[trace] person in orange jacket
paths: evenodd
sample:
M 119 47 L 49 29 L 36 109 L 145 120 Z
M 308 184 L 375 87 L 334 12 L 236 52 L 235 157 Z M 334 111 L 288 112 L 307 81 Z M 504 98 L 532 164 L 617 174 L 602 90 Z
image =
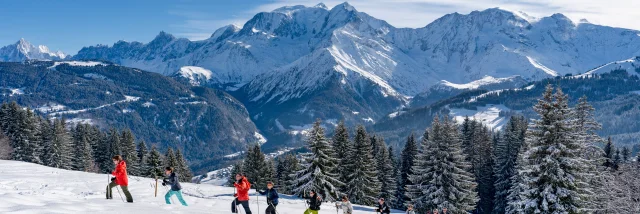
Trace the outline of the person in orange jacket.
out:
M 115 165 L 115 170 L 111 174 L 116 177 L 111 179 L 111 184 L 110 182 L 107 188 L 106 197 L 108 199 L 113 199 L 112 194 L 112 188 L 117 186 L 121 187 L 126 197 L 127 202 L 133 203 L 132 197 L 128 189 L 128 180 L 126 168 L 126 164 L 120 155 L 115 155 L 112 159 Z
M 251 185 L 248 180 L 244 175 L 240 174 L 236 174 L 235 176 L 236 182 L 234 182 L 234 186 L 237 192 L 238 193 L 234 194 L 235 199 L 232 203 L 232 213 L 237 213 L 237 205 L 240 204 L 244 209 L 246 213 L 247 214 L 252 214 L 252 213 L 249 206 L 249 195 L 248 193 L 251 187 Z

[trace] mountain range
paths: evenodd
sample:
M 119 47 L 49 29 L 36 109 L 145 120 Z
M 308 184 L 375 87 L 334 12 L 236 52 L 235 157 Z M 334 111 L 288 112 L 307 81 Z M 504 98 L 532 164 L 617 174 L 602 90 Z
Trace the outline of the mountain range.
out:
M 0 48 L 0 62 L 16 62 L 28 60 L 61 60 L 66 58 L 68 56 L 66 54 L 60 51 L 51 51 L 47 46 L 41 45 L 37 46 L 33 45 L 23 38 L 21 38 L 18 42 Z
M 224 91 L 242 103 L 248 113 L 249 120 L 269 139 L 287 140 L 286 136 L 296 136 L 305 131 L 316 118 L 322 119 L 325 126 L 333 126 L 341 119 L 350 124 L 362 124 L 373 125 L 380 121 L 399 120 L 390 118 L 410 108 L 414 109 L 437 104 L 440 100 L 454 98 L 467 93 L 476 93 L 480 90 L 504 90 L 524 87 L 528 82 L 568 75 L 588 75 L 607 72 L 619 65 L 635 68 L 629 60 L 640 55 L 640 31 L 598 25 L 583 21 L 576 23 L 560 13 L 538 19 L 523 13 L 494 8 L 464 14 L 454 13 L 446 15 L 420 28 L 398 28 L 358 10 L 347 2 L 330 8 L 321 3 L 315 6 L 289 6 L 257 14 L 242 26 L 229 25 L 213 31 L 210 38 L 199 41 L 191 41 L 162 31 L 149 43 L 119 41 L 111 45 L 98 45 L 83 48 L 70 59 L 82 61 L 96 60 L 161 74 L 193 87 L 207 87 Z M 21 61 L 35 57 L 16 57 L 9 45 L 0 51 L 2 61 Z M 49 54 L 41 54 L 39 59 L 56 60 Z

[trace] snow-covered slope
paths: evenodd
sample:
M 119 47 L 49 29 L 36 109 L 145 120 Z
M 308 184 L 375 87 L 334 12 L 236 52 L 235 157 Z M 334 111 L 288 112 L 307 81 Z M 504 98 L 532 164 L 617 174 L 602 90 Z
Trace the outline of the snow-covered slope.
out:
M 164 201 L 164 194 L 167 190 L 162 186 L 158 185 L 158 196 L 154 198 L 154 189 L 155 181 L 149 178 L 129 177 L 129 188 L 135 203 L 125 203 L 120 200 L 117 190 L 113 192 L 114 200 L 105 200 L 105 189 L 108 179 L 107 175 L 57 169 L 29 163 L 0 160 L 0 165 L 2 177 L 0 181 L 0 195 L 3 201 L 0 207 L 0 213 L 134 213 L 138 214 L 177 213 L 231 213 L 230 208 L 233 198 L 233 189 L 229 187 L 224 187 L 207 184 L 199 184 L 182 183 L 184 197 L 189 206 L 185 208 L 177 203 L 177 199 L 173 197 L 174 204 L 166 205 Z M 302 213 L 306 208 L 303 200 L 289 196 L 282 195 L 277 209 L 279 214 L 291 214 Z M 250 208 L 255 213 L 263 213 L 267 206 L 264 196 L 256 197 L 255 190 L 250 190 Z M 324 203 L 319 213 L 330 214 L 337 212 L 331 203 Z M 369 213 L 374 212 L 372 207 L 355 206 L 354 214 Z
M 205 84 L 206 84 L 212 79 L 213 75 L 214 75 L 212 71 L 201 67 L 193 66 L 182 66 L 176 73 L 172 75 L 179 78 L 184 78 L 189 81 L 190 84 L 195 86 L 199 86 Z
M 51 51 L 48 47 L 43 45 L 35 46 L 30 43 L 22 38 L 17 42 L 13 44 L 5 46 L 0 48 L 0 61 L 11 62 L 18 62 L 22 61 L 35 59 L 36 60 L 57 60 L 64 59 L 68 56 L 60 51 Z
M 470 90 L 475 90 L 479 89 L 492 91 L 495 90 L 514 89 L 519 88 L 527 84 L 526 80 L 519 76 L 506 77 L 502 78 L 495 78 L 490 76 L 486 76 L 481 79 L 471 82 L 458 84 L 443 80 L 439 83 L 433 86 L 426 91 L 419 94 L 412 98 L 411 103 L 410 103 L 412 107 L 416 107 L 428 105 L 436 102 L 440 100 L 449 98 Z
M 583 77 L 592 76 L 590 75 L 606 73 L 616 69 L 627 70 L 630 74 L 635 75 L 640 75 L 640 56 L 637 56 L 632 58 L 624 60 L 612 61 L 592 69 L 578 76 Z

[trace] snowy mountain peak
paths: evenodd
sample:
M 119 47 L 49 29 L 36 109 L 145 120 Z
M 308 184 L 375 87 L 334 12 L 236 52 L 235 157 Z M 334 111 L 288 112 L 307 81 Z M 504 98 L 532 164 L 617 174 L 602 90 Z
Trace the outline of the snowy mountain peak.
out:
M 328 10 L 328 8 L 324 3 L 320 3 L 316 5 L 315 4 L 314 8 L 318 8 Z
M 20 61 L 36 59 L 37 60 L 55 60 L 64 59 L 67 55 L 60 51 L 51 51 L 47 46 L 41 45 L 35 46 L 25 39 L 22 38 L 15 43 L 1 48 L 0 49 L 0 61 Z
M 193 66 L 184 66 L 180 68 L 180 70 L 176 72 L 175 76 L 179 76 L 188 79 L 191 84 L 195 86 L 199 86 L 205 83 L 211 79 L 213 75 L 212 71 L 201 67 Z
M 170 41 L 176 39 L 176 37 L 171 34 L 168 33 L 164 31 L 162 31 L 153 39 L 152 43 L 154 41 Z
M 347 2 L 346 2 L 339 4 L 334 7 L 333 9 L 339 8 L 337 9 L 343 9 L 349 11 L 355 11 L 357 12 L 355 8 L 356 7 L 354 7 Z

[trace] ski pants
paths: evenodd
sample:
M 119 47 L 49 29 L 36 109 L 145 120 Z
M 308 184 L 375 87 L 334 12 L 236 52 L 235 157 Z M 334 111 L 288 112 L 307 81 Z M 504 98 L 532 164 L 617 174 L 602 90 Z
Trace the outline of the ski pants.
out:
M 244 209 L 246 214 L 252 214 L 252 213 L 249 207 L 249 201 L 240 201 L 236 198 L 232 203 L 231 205 L 232 207 L 232 213 L 238 213 L 237 206 L 241 204 Z
M 106 191 L 106 198 L 108 199 L 113 199 L 112 192 L 113 187 L 115 187 L 119 186 L 119 185 L 114 182 L 116 181 L 113 181 L 107 186 Z M 128 202 L 132 203 L 133 201 L 132 197 L 129 191 L 128 190 L 128 186 L 120 186 L 124 194 L 125 194 L 126 200 Z
M 318 210 L 314 210 L 308 209 L 303 213 L 306 214 L 318 214 Z
M 184 206 L 188 206 L 184 199 L 183 198 L 182 194 L 180 190 L 176 191 L 170 190 L 165 194 L 165 198 L 166 204 L 171 204 L 170 199 L 173 195 L 177 195 L 176 196 L 181 204 Z
M 278 205 L 269 204 L 265 212 L 265 214 L 276 214 L 276 206 Z

